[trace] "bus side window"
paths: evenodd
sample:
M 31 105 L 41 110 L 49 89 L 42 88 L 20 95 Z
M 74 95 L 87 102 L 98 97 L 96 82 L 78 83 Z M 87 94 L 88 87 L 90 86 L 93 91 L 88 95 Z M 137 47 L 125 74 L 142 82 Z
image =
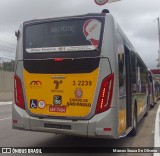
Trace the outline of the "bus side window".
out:
M 126 94 L 126 88 L 125 83 L 126 79 L 125 70 L 124 53 L 124 46 L 123 39 L 119 32 L 117 34 L 118 52 L 118 59 L 119 75 L 119 96 L 125 96 Z
M 132 85 L 132 87 L 131 85 L 132 89 L 132 93 L 136 93 L 137 89 L 136 80 L 136 56 L 133 51 L 131 54 L 131 67 L 132 67 L 131 71 L 131 75 L 132 81 L 131 79 Z
M 146 87 L 148 86 L 146 86 L 148 82 L 148 80 L 147 82 L 148 76 L 147 71 L 145 65 L 141 62 L 140 58 L 137 58 L 137 88 L 139 93 L 145 93 L 146 91 Z

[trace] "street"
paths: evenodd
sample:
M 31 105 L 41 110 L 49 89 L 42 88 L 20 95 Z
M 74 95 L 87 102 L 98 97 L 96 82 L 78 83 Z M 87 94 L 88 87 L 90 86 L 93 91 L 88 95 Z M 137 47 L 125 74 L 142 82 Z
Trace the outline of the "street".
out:
M 154 127 L 156 112 L 158 108 L 159 104 L 160 103 L 157 103 L 154 108 L 150 110 L 148 116 L 143 118 L 138 125 L 138 132 L 136 137 L 127 137 L 117 140 L 99 139 L 87 138 L 71 136 L 68 136 L 52 134 L 48 133 L 32 132 L 25 131 L 15 130 L 12 129 L 12 118 L 11 120 L 12 112 L 12 105 L 10 104 L 5 104 L 7 105 L 0 104 L 0 147 L 153 147 L 154 145 Z M 125 155 L 130 156 L 133 154 L 131 153 L 118 153 L 114 154 L 107 154 L 110 155 L 122 156 Z M 137 153 L 133 153 L 134 156 L 137 155 L 141 155 L 150 156 L 153 154 L 151 153 L 145 153 L 141 154 Z M 51 155 L 65 155 L 65 153 L 55 153 Z M 91 155 L 106 155 L 106 153 L 96 154 L 97 153 Z M 79 153 L 78 153 L 76 155 L 83 155 Z M 45 155 L 50 155 L 48 154 L 42 154 Z M 67 155 L 72 155 L 71 153 Z M 74 152 L 73 155 L 75 155 L 76 154 Z M 85 155 L 89 155 L 89 152 L 88 154 Z

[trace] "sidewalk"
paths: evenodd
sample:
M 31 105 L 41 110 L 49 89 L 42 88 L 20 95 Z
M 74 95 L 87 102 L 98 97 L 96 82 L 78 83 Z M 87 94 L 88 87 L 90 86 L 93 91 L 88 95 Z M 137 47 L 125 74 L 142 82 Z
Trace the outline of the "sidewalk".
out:
M 158 103 L 156 104 L 159 104 L 159 107 L 156 114 L 155 125 L 154 141 L 154 147 L 160 147 L 160 104 Z M 153 156 L 160 156 L 160 153 L 154 153 Z
M 0 102 L 3 102 L 12 101 L 13 97 L 13 92 L 0 92 Z

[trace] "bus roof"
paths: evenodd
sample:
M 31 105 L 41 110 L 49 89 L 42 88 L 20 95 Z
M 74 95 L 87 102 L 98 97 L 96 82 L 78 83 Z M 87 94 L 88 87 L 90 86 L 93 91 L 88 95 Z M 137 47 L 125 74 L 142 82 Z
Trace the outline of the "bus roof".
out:
M 151 72 L 154 74 L 160 74 L 160 69 L 151 69 Z
M 103 13 L 90 13 L 86 14 L 72 16 L 69 16 L 55 17 L 48 18 L 36 19 L 25 21 L 24 20 L 24 24 L 27 23 L 27 24 L 30 23 L 30 24 L 33 23 L 46 22 L 54 20 L 58 20 L 69 19 L 74 19 L 75 18 L 76 19 L 84 17 L 103 17 L 107 14 Z M 109 12 L 108 14 L 110 14 Z

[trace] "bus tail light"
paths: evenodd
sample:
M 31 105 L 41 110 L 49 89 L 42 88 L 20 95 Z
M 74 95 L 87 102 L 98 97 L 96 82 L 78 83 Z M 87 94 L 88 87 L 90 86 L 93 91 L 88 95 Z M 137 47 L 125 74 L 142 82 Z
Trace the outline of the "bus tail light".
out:
M 20 78 L 16 75 L 14 75 L 14 92 L 15 104 L 19 107 L 25 110 L 24 98 L 23 95 L 22 86 Z
M 62 62 L 63 60 L 63 58 L 54 58 L 54 61 L 57 62 Z
M 108 110 L 110 108 L 111 104 L 112 97 L 113 91 L 114 75 L 115 74 L 112 74 L 103 79 L 101 86 L 100 92 L 99 94 L 98 101 L 96 109 L 96 114 L 101 113 Z

